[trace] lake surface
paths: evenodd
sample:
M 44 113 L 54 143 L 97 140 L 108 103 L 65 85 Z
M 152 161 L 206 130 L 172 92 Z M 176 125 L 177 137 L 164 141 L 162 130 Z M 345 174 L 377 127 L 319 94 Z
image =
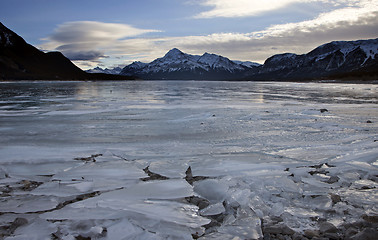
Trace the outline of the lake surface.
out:
M 376 181 L 378 161 L 378 84 L 243 82 L 191 81 L 38 82 L 4 82 L 0 84 L 0 224 L 11 224 L 17 216 L 26 218 L 28 223 L 16 231 L 18 237 L 30 236 L 40 239 L 54 235 L 68 239 L 79 236 L 100 239 L 118 239 L 122 236 L 139 239 L 191 239 L 193 234 L 209 239 L 258 238 L 262 236 L 262 218 L 266 223 L 273 216 L 282 218 L 285 224 L 299 233 L 317 226 L 315 219 L 324 218 L 339 228 L 365 214 L 378 215 Z M 184 203 L 182 198 L 197 195 L 211 205 L 203 210 L 191 202 Z M 194 175 L 207 177 L 190 185 L 185 179 L 189 165 Z M 215 227 L 205 227 L 215 215 L 224 214 L 224 219 Z M 142 179 L 147 177 L 146 166 L 152 172 L 165 177 L 152 181 Z M 335 203 L 331 196 L 337 194 L 342 200 Z
M 150 160 L 155 160 L 171 158 L 176 160 L 210 158 L 215 155 L 238 157 L 242 154 L 263 153 L 280 155 L 298 160 L 318 161 L 322 159 L 331 159 L 350 151 L 360 149 L 358 142 L 353 145 L 353 138 L 357 136 L 372 137 L 376 129 L 364 131 L 377 124 L 366 124 L 367 121 L 378 122 L 378 85 L 295 83 L 164 81 L 134 81 L 132 82 L 29 82 L 1 83 L 0 88 L 0 128 L 1 162 L 22 161 L 26 159 L 34 161 L 49 161 L 70 159 L 74 156 L 109 150 L 120 151 L 132 158 L 144 158 Z M 302 156 L 294 156 L 299 148 Z M 329 111 L 322 113 L 318 110 L 325 108 Z

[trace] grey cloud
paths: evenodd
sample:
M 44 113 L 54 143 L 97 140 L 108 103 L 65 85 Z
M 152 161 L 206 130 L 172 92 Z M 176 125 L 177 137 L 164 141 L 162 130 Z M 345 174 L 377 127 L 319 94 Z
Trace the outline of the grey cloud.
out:
M 103 55 L 105 54 L 99 51 L 66 51 L 68 52 L 63 51 L 63 54 L 68 58 L 73 61 L 92 61 L 97 60 L 100 58 L 106 58 L 107 56 Z
M 74 43 L 70 44 L 67 44 L 61 45 L 55 48 L 56 50 L 61 51 L 73 51 L 78 50 L 78 51 L 82 50 L 93 49 L 96 47 L 95 44 L 85 43 Z
M 309 52 L 314 48 L 320 45 L 331 41 L 342 40 L 353 40 L 373 38 L 378 38 L 378 12 L 375 12 L 374 14 L 364 17 L 353 23 L 344 21 L 340 21 L 335 23 L 318 27 L 303 29 L 299 27 L 291 29 L 279 35 L 266 36 L 259 38 L 238 39 L 222 42 L 189 42 L 182 45 L 182 48 L 192 52 L 209 51 L 227 56 L 228 57 L 234 59 L 248 60 L 262 62 L 272 55 L 281 53 L 290 52 L 300 54 Z

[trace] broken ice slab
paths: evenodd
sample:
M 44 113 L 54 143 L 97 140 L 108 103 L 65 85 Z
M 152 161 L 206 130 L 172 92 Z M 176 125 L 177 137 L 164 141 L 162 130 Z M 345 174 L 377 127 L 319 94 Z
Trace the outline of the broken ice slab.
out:
M 94 183 L 92 182 L 77 182 L 79 183 L 68 184 L 67 187 L 75 187 L 78 191 L 83 192 L 88 192 L 93 191 Z
M 140 225 L 143 226 L 144 221 L 162 221 L 173 224 L 176 224 L 193 228 L 199 228 L 204 225 L 208 224 L 211 221 L 198 215 L 198 207 L 192 205 L 169 201 L 134 201 L 126 202 L 109 200 L 108 202 L 100 202 L 94 206 L 87 207 L 82 205 L 86 203 L 83 200 L 80 205 L 74 204 L 68 205 L 61 209 L 51 212 L 44 213 L 40 215 L 41 218 L 49 220 L 82 220 L 97 219 L 99 220 L 127 218 L 133 219 L 134 222 L 140 222 Z
M 17 228 L 13 235 L 6 238 L 4 239 L 7 240 L 23 240 L 25 239 L 32 240 L 51 239 L 51 234 L 57 231 L 57 229 L 56 225 L 45 220 L 39 218 L 35 218 L 33 222 L 27 225 Z
M 28 194 L 42 196 L 47 196 L 66 197 L 79 195 L 81 194 L 91 192 L 93 191 L 93 187 L 92 184 L 94 184 L 90 182 L 88 183 L 92 185 L 84 189 L 84 185 L 80 187 L 80 185 L 76 187 L 75 186 L 74 184 L 65 184 L 55 181 L 53 182 L 46 182 L 41 185 Z M 80 182 L 74 182 L 72 183 L 78 184 L 80 184 Z M 87 191 L 82 191 L 85 190 Z
M 133 179 L 138 179 L 146 176 L 146 174 L 140 169 L 131 164 L 124 161 L 115 161 L 109 162 L 100 162 L 88 163 L 57 173 L 53 178 L 53 180 L 66 181 L 72 181 L 72 179 L 92 180 L 103 179 L 116 179 L 120 181 L 124 180 Z
M 141 222 L 135 221 L 132 219 L 122 219 L 107 227 L 107 239 L 150 239 L 159 240 L 172 239 L 193 240 L 192 235 L 194 231 L 182 226 L 175 224 L 164 223 L 164 222 L 151 221 L 147 223 L 142 226 Z M 196 230 L 203 233 L 197 229 Z
M 173 199 L 181 199 L 190 196 L 194 194 L 191 186 L 185 180 L 180 179 L 176 180 L 171 180 L 147 182 L 141 182 L 130 187 L 101 194 L 101 195 L 78 202 L 69 205 L 65 208 L 70 209 L 74 208 L 80 211 L 85 211 L 82 209 L 92 209 L 95 214 L 98 208 L 111 210 L 108 215 L 115 211 L 124 211 L 129 215 L 137 214 L 142 215 L 150 219 L 163 220 L 169 222 L 174 222 L 178 224 L 193 227 L 198 227 L 209 223 L 208 219 L 203 218 L 198 215 L 198 207 L 193 205 L 185 204 L 173 201 Z M 44 214 L 45 217 L 50 218 L 62 217 L 55 211 L 52 213 Z M 65 218 L 76 218 L 81 216 L 74 215 L 70 216 L 65 215 Z
M 137 200 L 162 199 L 178 199 L 190 196 L 192 196 L 194 193 L 191 186 L 183 179 L 171 179 L 169 180 L 160 181 L 144 182 L 140 182 L 124 189 L 116 190 L 104 193 L 96 197 L 92 198 L 76 203 L 76 206 L 82 205 L 84 207 L 93 207 L 97 204 L 103 202 L 111 204 L 110 202 L 124 202 L 126 203 L 130 201 Z
M 219 160 L 215 161 L 213 160 L 197 162 L 192 165 L 193 176 L 208 176 L 213 177 L 226 176 L 236 176 L 245 175 L 254 176 L 281 175 L 286 175 L 286 173 L 282 171 L 285 169 L 282 165 L 271 164 L 269 163 L 261 163 L 257 164 L 252 162 L 244 161 L 237 161 L 228 159 L 223 161 Z
M 47 212 L 39 215 L 40 218 L 48 220 L 93 220 L 114 219 L 118 219 L 122 218 L 127 214 L 121 210 L 113 210 L 115 209 L 96 207 L 98 208 L 74 208 L 70 205 L 66 205 L 64 208 L 50 212 Z
M 52 162 L 50 163 L 31 163 L 33 164 L 26 163 L 2 164 L 1 168 L 8 176 L 19 179 L 24 179 L 38 181 L 47 177 L 50 177 L 57 173 L 73 167 L 81 166 L 83 163 L 71 162 Z
M 200 215 L 205 216 L 211 216 L 220 214 L 224 212 L 225 212 L 225 207 L 224 209 L 223 203 L 218 203 L 210 205 L 209 206 L 201 210 L 200 211 Z
M 130 220 L 126 219 L 121 219 L 121 220 L 112 225 L 107 228 L 107 238 L 110 239 L 137 239 L 138 237 L 142 237 L 139 239 L 152 239 L 153 235 L 152 233 L 147 232 L 140 227 L 136 225 L 131 223 Z M 145 236 L 147 235 L 152 235 L 150 236 Z
M 112 190 L 130 185 L 139 181 L 139 179 L 147 176 L 142 169 L 135 167 L 132 163 L 128 163 L 124 161 L 115 161 L 109 162 L 98 162 L 81 164 L 77 166 L 63 170 L 57 173 L 52 177 L 51 182 L 46 182 L 33 191 L 32 194 L 39 195 L 43 194 L 61 196 L 69 196 L 90 191 L 101 191 Z
M 149 170 L 155 173 L 165 176 L 169 178 L 181 178 L 185 177 L 185 171 L 189 168 L 189 164 L 184 161 L 179 161 L 175 160 L 167 161 L 158 161 L 152 162 L 149 166 Z
M 19 195 L 21 196 L 14 196 L 10 198 L 6 199 L 2 199 L 2 201 L 0 205 L 0 212 L 19 213 L 30 213 L 44 211 L 53 209 L 60 203 L 57 199 L 53 197 L 39 196 L 23 195 Z

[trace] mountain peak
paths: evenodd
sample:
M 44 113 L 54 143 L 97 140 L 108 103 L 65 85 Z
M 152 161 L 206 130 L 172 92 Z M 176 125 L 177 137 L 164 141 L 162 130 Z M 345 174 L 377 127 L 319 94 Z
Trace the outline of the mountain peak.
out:
M 174 48 L 169 51 L 170 52 L 175 52 L 182 53 L 182 51 L 177 48 Z
M 174 48 L 172 49 L 166 53 L 164 57 L 166 58 L 166 57 L 170 58 L 174 58 L 179 56 L 184 55 L 184 53 L 178 49 L 176 48 Z

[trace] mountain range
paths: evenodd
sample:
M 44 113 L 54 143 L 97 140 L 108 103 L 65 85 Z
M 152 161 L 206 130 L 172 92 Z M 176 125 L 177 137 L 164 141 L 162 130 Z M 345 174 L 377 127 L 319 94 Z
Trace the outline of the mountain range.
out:
M 161 58 L 155 60 L 148 64 L 139 62 L 135 62 L 125 67 L 120 73 L 122 75 L 139 77 L 143 79 L 166 79 L 173 80 L 177 79 L 184 80 L 231 80 L 249 70 L 260 65 L 256 63 L 252 63 L 234 62 L 225 57 L 218 55 L 206 53 L 202 55 L 192 55 L 184 53 L 175 47 L 167 53 Z
M 246 76 L 252 80 L 289 80 L 333 78 L 368 76 L 377 79 L 378 75 L 378 37 L 377 39 L 350 41 L 336 41 L 325 44 L 318 47 L 306 54 L 299 55 L 290 53 L 275 55 L 267 59 L 263 65 L 256 70 L 258 71 L 253 70 L 246 73 Z
M 100 67 L 95 67 L 95 68 L 87 70 L 85 71 L 88 73 L 99 73 L 110 74 L 117 75 L 121 72 L 123 68 L 119 67 L 111 68 L 113 69 L 106 68 L 104 69 Z
M 208 53 L 201 55 L 193 55 L 185 53 L 176 48 L 172 49 L 163 56 L 149 63 L 135 62 L 123 68 L 107 69 L 97 68 L 85 71 L 77 67 L 60 52 L 51 52 L 45 53 L 29 44 L 21 37 L 0 23 L 0 80 L 107 80 L 145 79 L 158 80 L 246 80 L 286 80 L 337 79 L 378 79 L 378 39 L 351 41 L 336 41 L 321 45 L 308 53 L 299 55 L 292 53 L 278 54 L 269 58 L 262 64 L 251 62 L 235 61 L 219 55 Z
M 347 41 L 336 41 L 325 44 L 318 47 L 306 54 L 299 55 L 291 53 L 279 54 L 273 56 L 269 58 L 262 64 L 250 62 L 234 61 L 222 56 L 213 54 L 206 53 L 201 56 L 187 54 L 175 48 L 169 51 L 164 57 L 156 59 L 150 63 L 135 62 L 125 67 L 120 73 L 121 75 L 134 76 L 144 79 L 153 79 L 157 80 L 166 79 L 178 80 L 176 79 L 209 80 L 302 80 L 336 78 L 378 78 L 378 39 L 369 39 L 371 40 Z
M 52 52 L 44 53 L 28 43 L 21 37 L 6 27 L 0 22 L 0 80 L 98 80 L 109 79 L 120 80 L 133 79 L 132 77 L 120 76 L 121 75 L 95 74 L 86 73 L 76 66 L 60 52 Z

